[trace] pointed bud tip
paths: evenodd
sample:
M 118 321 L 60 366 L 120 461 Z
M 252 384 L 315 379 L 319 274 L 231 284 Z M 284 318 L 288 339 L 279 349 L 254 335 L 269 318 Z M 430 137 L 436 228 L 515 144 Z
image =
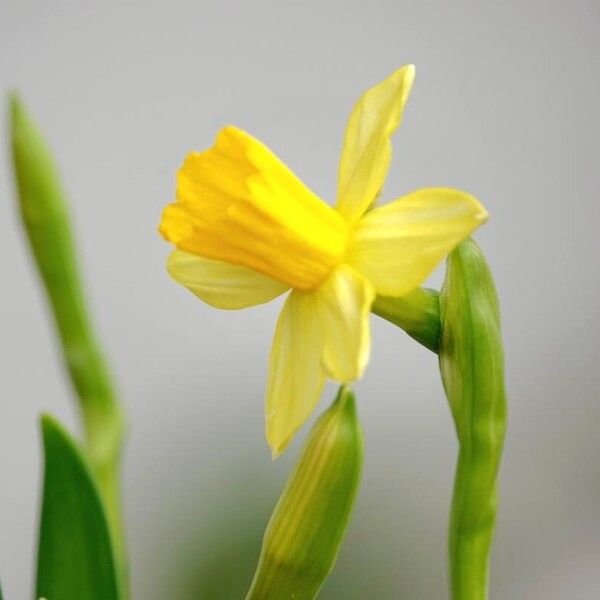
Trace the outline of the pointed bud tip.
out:
M 22 117 L 25 111 L 23 103 L 19 94 L 16 90 L 10 90 L 7 95 L 8 99 L 9 111 L 10 118 L 13 123 L 18 119 Z
M 348 384 L 343 384 L 339 389 L 338 393 L 332 408 L 341 409 L 350 412 L 356 412 L 356 399 L 354 393 Z

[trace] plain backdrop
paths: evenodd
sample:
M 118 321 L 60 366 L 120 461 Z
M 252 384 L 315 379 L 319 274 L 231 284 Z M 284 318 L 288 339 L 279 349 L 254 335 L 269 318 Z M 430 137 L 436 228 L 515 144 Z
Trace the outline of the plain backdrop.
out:
M 340 145 L 347 116 L 358 95 L 404 63 L 416 63 L 418 77 L 401 126 L 394 139 L 394 157 L 383 202 L 419 187 L 445 185 L 469 190 L 480 198 L 493 217 L 476 235 L 492 266 L 501 300 L 509 398 L 509 427 L 500 480 L 501 503 L 491 571 L 492 599 L 587 600 L 600 597 L 600 466 L 598 210 L 600 115 L 600 2 L 590 1 L 353 1 L 39 2 L 0 1 L 0 91 L 18 89 L 52 145 L 70 197 L 90 303 L 128 412 L 129 433 L 125 465 L 125 504 L 134 598 L 240 598 L 250 579 L 265 522 L 308 427 L 279 461 L 272 462 L 264 439 L 262 406 L 268 350 L 280 301 L 240 312 L 221 312 L 204 305 L 169 279 L 163 267 L 170 247 L 155 232 L 163 206 L 173 198 L 175 172 L 188 151 L 209 146 L 221 125 L 236 124 L 263 140 L 321 197 L 333 203 Z M 337 566 L 321 598 L 446 599 L 446 528 L 456 451 L 454 432 L 439 380 L 435 356 L 386 323 L 373 316 L 373 356 L 365 377 L 355 386 L 366 437 L 366 466 L 358 505 Z M 54 334 L 17 218 L 3 118 L 0 164 L 0 575 L 7 600 L 32 594 L 41 471 L 38 414 L 49 410 L 76 432 L 78 425 L 69 388 L 56 354 Z M 325 408 L 336 390 L 329 385 L 318 410 Z M 440 286 L 441 269 L 427 284 Z

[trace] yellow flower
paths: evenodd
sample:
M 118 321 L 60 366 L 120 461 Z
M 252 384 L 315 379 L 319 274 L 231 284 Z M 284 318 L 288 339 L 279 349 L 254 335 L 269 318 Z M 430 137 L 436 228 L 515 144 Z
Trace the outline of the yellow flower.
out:
M 342 383 L 361 378 L 370 354 L 369 312 L 375 295 L 401 296 L 417 288 L 446 254 L 488 217 L 486 211 L 475 198 L 463 192 L 441 188 L 414 191 L 382 207 L 369 210 L 382 187 L 391 161 L 390 136 L 399 124 L 414 78 L 414 66 L 403 66 L 359 99 L 347 124 L 340 166 L 337 204 L 334 209 L 317 197 L 267 148 L 245 132 L 231 126 L 221 130 L 212 149 L 188 155 L 178 174 L 176 201 L 165 208 L 159 231 L 176 246 L 166 265 L 171 276 L 207 303 L 222 309 L 237 309 L 264 303 L 291 289 L 277 323 L 270 357 L 266 404 L 267 439 L 275 456 L 282 451 L 316 405 L 326 376 Z

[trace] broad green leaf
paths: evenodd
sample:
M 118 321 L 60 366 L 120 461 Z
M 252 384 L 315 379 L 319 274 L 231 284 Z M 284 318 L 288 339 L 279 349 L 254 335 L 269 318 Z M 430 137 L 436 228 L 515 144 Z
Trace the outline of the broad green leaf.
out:
M 105 512 L 87 461 L 78 445 L 57 421 L 49 416 L 43 416 L 41 420 L 45 461 L 42 509 L 39 538 L 36 598 L 43 597 L 49 600 L 119 600 L 120 596 L 115 560 Z

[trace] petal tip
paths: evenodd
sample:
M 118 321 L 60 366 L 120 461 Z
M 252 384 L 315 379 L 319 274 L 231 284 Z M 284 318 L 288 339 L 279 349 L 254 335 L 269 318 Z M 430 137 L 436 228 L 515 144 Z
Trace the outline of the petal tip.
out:
M 478 225 L 482 224 L 488 220 L 490 216 L 487 210 L 480 200 L 472 194 L 464 191 L 447 188 L 446 191 L 452 194 L 457 198 L 463 200 L 464 205 L 469 211 L 473 219 Z
M 412 87 L 416 74 L 416 68 L 414 64 L 408 64 L 403 66 L 395 72 L 401 77 L 401 78 L 405 80 L 405 83 L 409 88 Z
M 485 207 L 475 196 L 468 194 L 469 199 L 474 207 L 474 217 L 475 221 L 479 224 L 483 224 L 489 219 L 490 215 Z

